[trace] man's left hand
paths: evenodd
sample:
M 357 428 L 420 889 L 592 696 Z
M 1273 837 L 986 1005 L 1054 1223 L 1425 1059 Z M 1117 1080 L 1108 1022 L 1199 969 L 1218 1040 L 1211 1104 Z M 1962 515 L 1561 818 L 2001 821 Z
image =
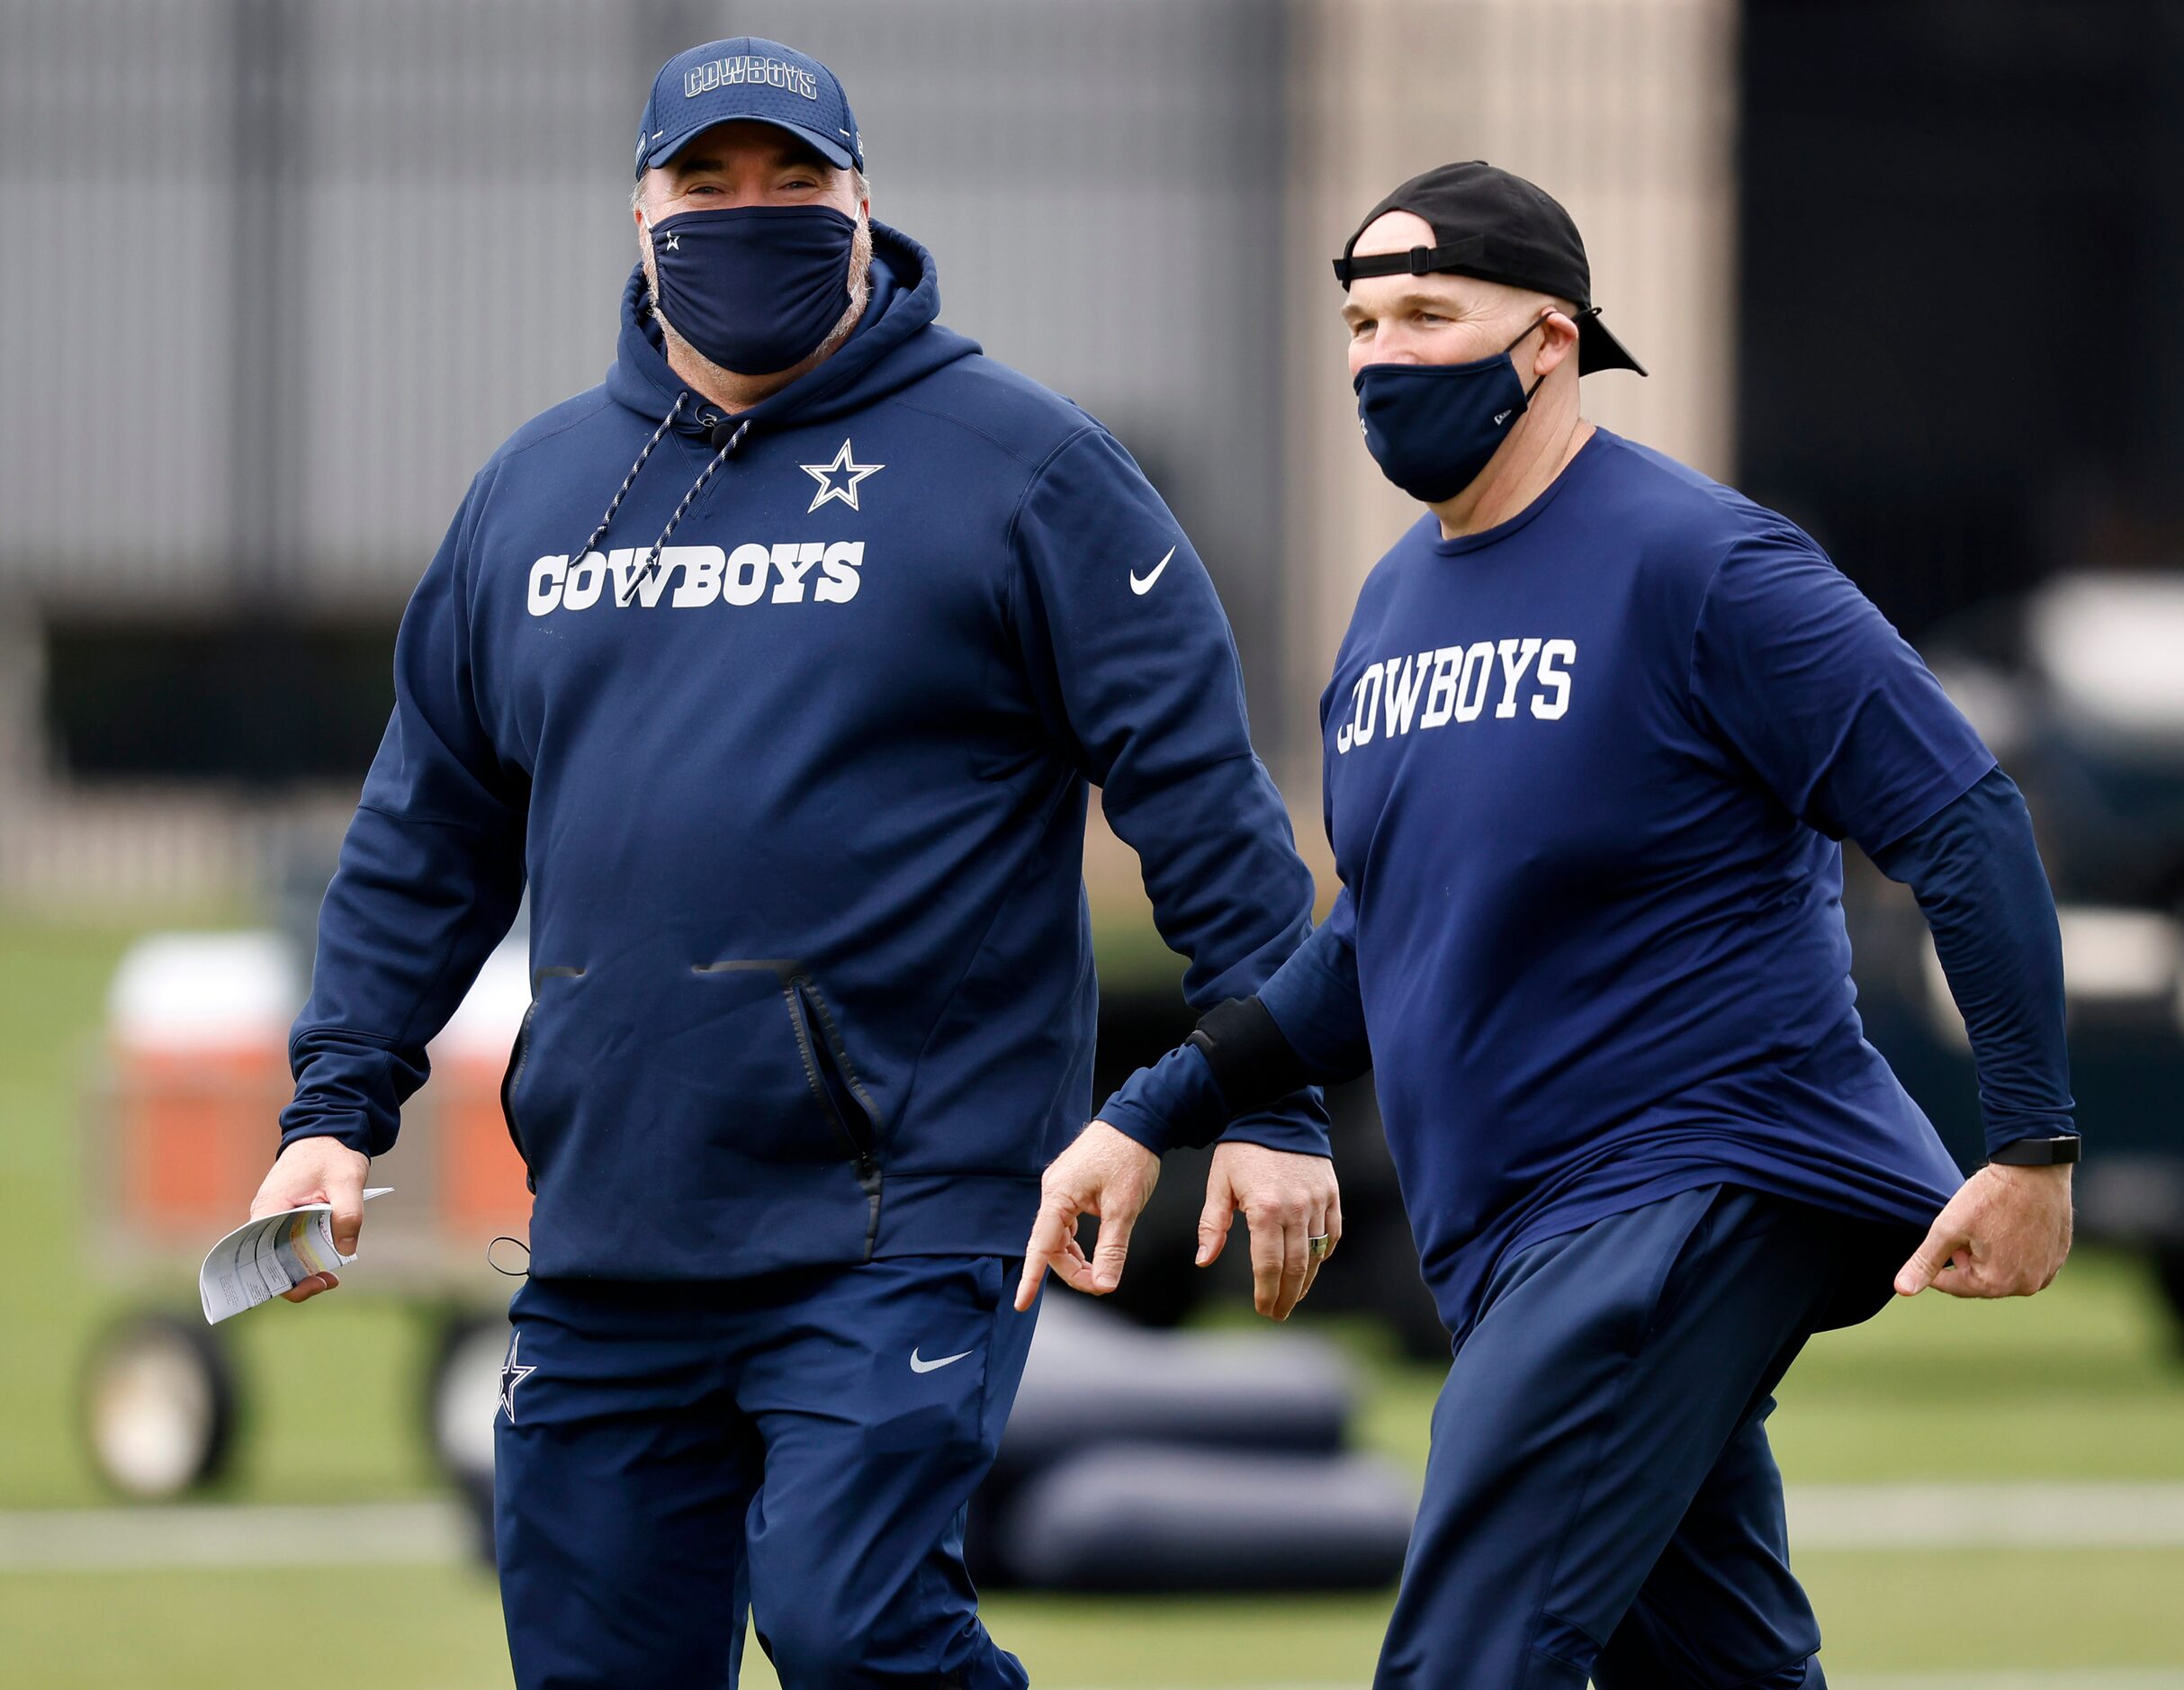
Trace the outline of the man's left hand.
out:
M 1951 1296 L 1974 1298 L 2031 1296 L 2054 1281 L 2068 1255 L 2072 1234 L 2072 1166 L 2021 1166 L 1991 1164 L 1972 1175 L 1937 1217 L 1926 1240 L 1895 1276 L 1896 1292 L 1911 1297 L 1929 1286 Z
M 1284 1321 L 1308 1290 L 1320 1268 L 1340 1241 L 1342 1227 L 1339 1189 L 1330 1159 L 1323 1155 L 1280 1151 L 1245 1142 L 1225 1141 L 1214 1152 L 1199 1230 L 1198 1266 L 1209 1266 L 1221 1254 L 1236 1211 L 1244 1212 L 1249 1229 L 1257 1313 Z M 1309 1252 L 1309 1239 L 1323 1236 L 1329 1241 L 1324 1253 L 1316 1258 Z
M 1040 1207 L 1028 1245 L 1014 1306 L 1019 1312 L 1029 1308 L 1049 1266 L 1075 1290 L 1105 1296 L 1119 1285 L 1134 1223 L 1155 1188 L 1160 1171 L 1159 1157 L 1107 1123 L 1094 1119 L 1046 1171 Z M 1088 1260 L 1076 1236 L 1077 1221 L 1088 1214 L 1101 1221 L 1095 1252 Z

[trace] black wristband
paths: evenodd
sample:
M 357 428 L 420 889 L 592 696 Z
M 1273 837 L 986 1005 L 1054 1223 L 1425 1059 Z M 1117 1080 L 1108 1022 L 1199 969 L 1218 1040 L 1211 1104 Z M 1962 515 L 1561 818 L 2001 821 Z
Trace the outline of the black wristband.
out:
M 2076 1164 L 2081 1158 L 2081 1138 L 2077 1134 L 2018 1139 L 1988 1156 L 1989 1164 L 2016 1166 L 2046 1166 Z
M 1233 1116 L 1248 1113 L 1270 1106 L 1311 1083 L 1310 1076 L 1260 998 L 1227 999 L 1203 1016 L 1187 1041 L 1200 1049 L 1224 1101 Z

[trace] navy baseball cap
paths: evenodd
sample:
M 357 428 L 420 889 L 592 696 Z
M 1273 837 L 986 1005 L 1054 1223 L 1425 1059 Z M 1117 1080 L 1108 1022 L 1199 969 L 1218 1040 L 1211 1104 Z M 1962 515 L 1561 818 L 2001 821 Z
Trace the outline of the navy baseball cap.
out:
M 839 168 L 863 168 L 861 141 L 844 92 L 832 72 L 817 59 L 764 38 L 746 36 L 708 42 L 671 58 L 657 74 L 643 118 L 635 154 L 635 175 L 668 162 L 699 132 L 723 122 L 740 120 L 768 122 L 797 136 Z

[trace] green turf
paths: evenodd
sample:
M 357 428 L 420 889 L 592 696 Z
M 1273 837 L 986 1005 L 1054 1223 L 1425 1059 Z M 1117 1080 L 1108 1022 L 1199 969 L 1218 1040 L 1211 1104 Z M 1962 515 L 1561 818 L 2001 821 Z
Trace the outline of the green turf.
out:
M 1894 1305 L 1864 1326 L 1817 1336 L 1781 1387 L 1769 1433 L 1791 1483 L 1935 1479 L 2184 1478 L 2184 1361 L 2176 1324 L 2161 1307 L 2144 1263 L 2119 1252 L 2079 1251 L 2056 1285 L 2040 1298 L 1998 1303 L 1956 1301 L 1931 1292 Z M 1365 1438 L 1414 1465 L 1423 1465 L 1438 1369 L 1386 1362 L 1387 1346 L 1344 1324 L 1334 1326 L 1372 1360 L 1380 1376 L 1360 1417 Z
M 356 1569 L 223 1576 L 199 1572 L 0 1578 L 0 1632 L 11 1653 L 0 1681 L 67 1690 L 141 1684 L 174 1690 L 221 1690 L 254 1677 L 241 1664 L 279 1662 L 283 1681 L 325 1680 L 346 1690 L 465 1690 L 508 1684 L 497 1597 L 482 1572 L 441 1569 Z M 2114 1551 L 1802 1555 L 1798 1562 L 1824 1622 L 1829 1672 L 1847 1690 L 1861 1674 L 1940 1669 L 2010 1671 L 2184 1665 L 2184 1618 L 2173 1597 L 2184 1586 L 2184 1551 Z M 995 1596 L 985 1605 L 991 1629 L 1047 1688 L 1362 1685 L 1370 1677 L 1388 1597 L 1238 1601 L 1073 1599 Z M 776 1681 L 754 1647 L 743 1682 L 769 1690 Z
M 510 1683 L 493 1583 L 481 1569 L 367 1568 L 283 1572 L 0 1576 L 0 1635 L 8 1649 L 0 1682 L 49 1690 L 108 1690 L 140 1686 L 166 1690 L 229 1690 L 245 1684 L 325 1685 L 331 1690 L 467 1690 Z
M 2160 1308 L 2146 1268 L 2135 1258 L 2086 1249 L 2077 1254 L 2051 1290 L 2033 1299 L 1975 1303 L 1929 1292 L 1895 1305 L 1865 1326 L 1817 1337 L 1785 1380 L 1770 1428 L 1778 1457 L 1793 1482 L 1943 1479 L 2184 1479 L 2184 1366 L 2175 1322 Z
M 2184 1550 L 2076 1550 L 2058 1554 L 2027 1551 L 1796 1552 L 1793 1560 L 1823 1624 L 1824 1658 L 1830 1669 L 1896 1672 L 1984 1668 L 1989 1670 L 2119 1667 L 2184 1667 Z
M 1814 1344 L 1786 1381 L 1774 1425 L 1777 1452 L 1793 1483 L 1904 1479 L 2184 1478 L 2184 1378 L 2174 1334 L 2135 1262 L 2086 1251 L 2045 1297 L 2006 1305 L 1964 1305 L 1929 1295 Z M 354 1690 L 437 1690 L 507 1684 L 504 1648 L 490 1581 L 468 1569 L 390 1569 L 0 1576 L 0 1682 L 46 1686 L 229 1686 L 275 1659 Z M 131 935 L 128 923 L 60 925 L 0 917 L 0 1507 L 59 1506 L 103 1499 L 75 1438 L 71 1382 L 96 1321 L 130 1300 L 193 1306 L 186 1276 L 117 1287 L 86 1277 L 79 1234 L 95 1194 L 84 1189 L 79 1091 L 111 969 Z M 2184 1667 L 2184 1551 L 1802 1554 L 1797 1561 L 1822 1614 L 1836 1681 L 1855 1690 L 1861 1673 L 2084 1667 Z M 415 1423 L 421 1333 L 401 1306 L 348 1290 L 301 1309 L 277 1305 L 232 1327 L 256 1414 L 229 1494 L 255 1500 L 343 1500 L 422 1494 L 432 1485 Z M 1389 1598 L 1360 1598 L 1205 1603 L 997 1597 L 988 1606 L 995 1633 L 1050 1687 L 1364 1683 Z M 1413 1465 L 1422 1461 L 1437 1369 L 1395 1362 L 1378 1335 L 1328 1321 L 1368 1362 L 1372 1386 L 1360 1415 L 1363 1440 Z M 771 1685 L 761 1662 L 745 1682 Z

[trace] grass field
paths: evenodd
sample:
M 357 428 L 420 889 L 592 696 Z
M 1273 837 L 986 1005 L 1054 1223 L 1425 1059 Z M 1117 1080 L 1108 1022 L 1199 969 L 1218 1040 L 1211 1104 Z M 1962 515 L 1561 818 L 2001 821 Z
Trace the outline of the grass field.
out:
M 2048 1295 L 2030 1302 L 1976 1307 L 1927 1298 L 1816 1344 L 1785 1384 L 1775 1425 L 1777 1452 L 1793 1483 L 2061 1479 L 2184 1479 L 2184 1375 L 2174 1335 L 2134 1262 L 2087 1252 Z M 499 1614 L 490 1578 L 467 1568 L 299 1568 L 282 1571 L 0 1574 L 0 1684 L 32 1686 L 228 1686 L 250 1677 L 323 1676 L 346 1690 L 452 1690 L 508 1683 Z M 129 927 L 58 926 L 16 919 L 0 930 L 0 1509 L 66 1508 L 104 1500 L 76 1444 L 70 1407 L 75 1368 L 95 1323 L 133 1297 L 190 1303 L 185 1280 L 119 1288 L 86 1279 L 79 1232 L 90 1205 L 76 1142 L 81 1058 Z M 1827 1628 L 1832 1681 L 1887 1690 L 2084 1686 L 2112 1690 L 2184 1689 L 2184 1549 L 1808 1551 L 1798 1560 Z M 418 1332 L 398 1305 L 346 1291 L 303 1311 L 279 1307 L 240 1324 L 237 1337 L 258 1410 L 229 1493 L 238 1500 L 312 1502 L 424 1496 L 433 1481 L 415 1429 Z M 1354 1685 L 1367 1681 L 1389 1596 L 1218 1603 L 998 1597 L 988 1605 L 993 1628 L 1047 1686 Z M 1370 1443 L 1420 1463 L 1434 1373 L 1386 1360 L 1362 1337 L 1377 1385 L 1363 1422 Z M 760 1660 L 746 1682 L 771 1685 Z

